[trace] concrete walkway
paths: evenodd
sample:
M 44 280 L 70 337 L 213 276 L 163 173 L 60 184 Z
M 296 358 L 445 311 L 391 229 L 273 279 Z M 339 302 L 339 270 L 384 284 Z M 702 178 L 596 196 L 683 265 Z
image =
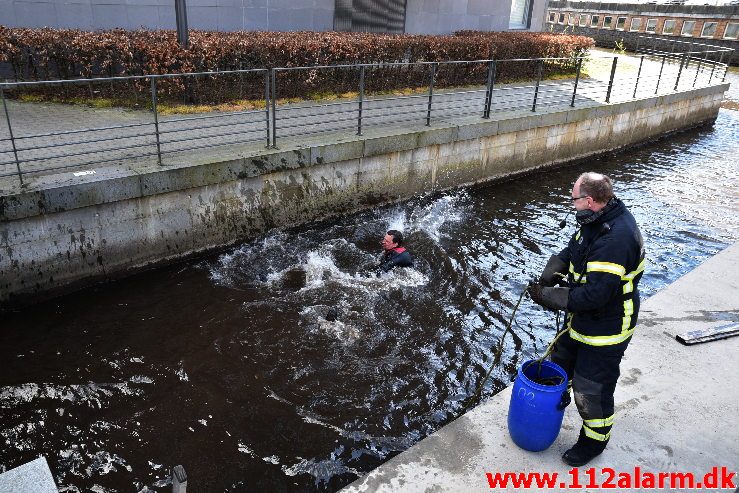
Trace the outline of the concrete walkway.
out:
M 738 242 L 643 303 L 638 327 L 621 367 L 622 373 L 616 393 L 616 418 L 610 443 L 605 453 L 579 471 L 581 485 L 586 486 L 589 479 L 585 471 L 590 465 L 595 468 L 597 485 L 608 479 L 600 473 L 600 468 L 612 467 L 616 473 L 615 486 L 619 473 L 633 473 L 635 466 L 650 472 L 693 472 L 699 482 L 715 466 L 726 466 L 730 472 L 739 470 L 739 367 L 737 361 L 739 337 L 692 346 L 683 346 L 675 340 L 675 334 L 739 321 L 739 246 Z M 562 482 L 571 482 L 570 467 L 561 462 L 560 455 L 576 441 L 581 421 L 574 405 L 567 408 L 561 433 L 551 448 L 538 454 L 519 449 L 509 438 L 506 422 L 511 389 L 510 387 L 345 488 L 342 492 L 465 492 L 501 490 L 489 487 L 486 472 L 559 472 L 558 487 L 509 488 L 505 491 L 539 491 L 564 490 Z M 576 491 L 602 491 L 596 488 L 583 488 Z M 739 480 L 735 475 L 734 487 L 722 491 L 733 491 Z M 670 491 L 696 491 L 685 488 L 675 488 Z M 720 491 L 719 487 L 707 488 L 702 491 Z M 652 487 L 634 491 L 656 491 Z M 618 488 L 603 491 L 625 491 Z

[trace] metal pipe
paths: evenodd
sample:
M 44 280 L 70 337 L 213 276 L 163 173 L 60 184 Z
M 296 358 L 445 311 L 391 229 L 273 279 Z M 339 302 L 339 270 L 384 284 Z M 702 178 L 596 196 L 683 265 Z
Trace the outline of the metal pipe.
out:
M 605 101 L 606 103 L 610 103 L 610 98 L 612 90 L 614 79 L 615 74 L 617 66 L 618 57 L 614 57 L 608 85 L 606 97 Z
M 579 60 L 577 65 L 576 78 L 574 84 L 572 96 L 570 106 L 573 107 L 575 106 L 575 101 L 579 82 L 581 71 L 582 60 Z
M 486 88 L 485 99 L 485 103 L 483 115 L 483 118 L 488 119 L 490 118 L 490 115 L 492 103 L 492 94 L 494 86 L 496 71 L 496 61 L 491 61 L 488 65 L 488 71 Z
M 17 171 L 21 186 L 24 186 L 23 179 L 20 164 L 13 134 L 10 120 L 9 113 L 6 102 L 3 89 L 0 86 L 0 99 L 2 99 L 3 106 L 6 118 L 7 125 L 16 165 Z
M 426 121 L 426 126 L 430 126 L 432 106 L 434 82 L 436 75 L 438 63 L 431 64 L 431 75 L 429 87 L 428 102 L 427 116 Z
M 635 83 L 634 91 L 633 92 L 632 99 L 636 98 L 637 89 L 639 82 L 643 64 L 644 60 L 644 56 L 642 54 L 641 58 Z
M 159 132 L 158 111 L 157 106 L 157 96 L 156 79 L 152 77 L 151 82 L 152 105 L 154 116 L 155 131 L 156 139 L 157 151 L 158 163 L 161 167 L 162 164 L 161 153 L 160 137 Z
M 177 34 L 178 41 L 182 48 L 187 49 L 189 44 L 188 35 L 188 28 L 187 15 L 186 0 L 175 0 L 175 10 Z
M 363 65 L 360 69 L 359 95 L 358 110 L 357 135 L 362 136 L 362 120 L 363 106 L 365 86 L 365 68 Z
M 536 111 L 536 107 L 539 89 L 543 71 L 543 61 L 539 61 L 537 69 L 537 79 L 534 94 L 532 107 L 531 111 L 534 112 Z

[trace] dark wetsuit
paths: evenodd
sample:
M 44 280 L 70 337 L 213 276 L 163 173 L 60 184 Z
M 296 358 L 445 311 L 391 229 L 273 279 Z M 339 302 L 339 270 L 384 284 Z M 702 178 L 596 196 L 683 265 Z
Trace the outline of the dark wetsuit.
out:
M 409 252 L 404 247 L 397 247 L 387 251 L 383 255 L 379 269 L 384 272 L 388 272 L 397 266 L 400 267 L 413 267 L 413 260 Z

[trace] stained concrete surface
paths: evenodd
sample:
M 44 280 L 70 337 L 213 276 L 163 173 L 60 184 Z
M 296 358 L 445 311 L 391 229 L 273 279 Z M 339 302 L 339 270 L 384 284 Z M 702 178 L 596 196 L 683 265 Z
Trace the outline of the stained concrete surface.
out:
M 601 468 L 611 468 L 617 473 L 632 473 L 637 466 L 644 472 L 693 472 L 698 482 L 714 467 L 724 467 L 733 472 L 739 470 L 739 386 L 735 385 L 739 377 L 736 356 L 739 352 L 739 337 L 686 347 L 675 340 L 676 334 L 739 320 L 739 242 L 723 251 L 677 281 L 643 302 L 637 329 L 621 366 L 621 376 L 616 393 L 616 415 L 611 440 L 605 452 L 579 471 L 582 485 L 587 485 L 586 468 L 596 467 L 596 482 L 601 485 L 607 478 L 600 473 Z M 367 492 L 458 492 L 491 491 L 542 491 L 569 490 L 561 484 L 554 488 L 490 488 L 485 473 L 508 472 L 558 472 L 560 482 L 570 480 L 569 469 L 559 458 L 576 440 L 581 421 L 574 405 L 567 407 L 561 433 L 551 448 L 538 453 L 524 451 L 512 443 L 507 430 L 507 414 L 511 391 L 509 387 L 344 489 L 342 493 Z M 624 489 L 581 488 L 576 491 L 620 491 Z M 733 487 L 723 491 L 734 491 L 739 482 L 735 474 Z M 697 491 L 678 487 L 664 491 Z M 656 491 L 652 487 L 631 491 Z M 709 486 L 702 491 L 721 491 Z
M 47 462 L 45 458 L 40 457 L 32 461 L 0 474 L 0 493 L 57 493 L 57 489 L 52 475 Z

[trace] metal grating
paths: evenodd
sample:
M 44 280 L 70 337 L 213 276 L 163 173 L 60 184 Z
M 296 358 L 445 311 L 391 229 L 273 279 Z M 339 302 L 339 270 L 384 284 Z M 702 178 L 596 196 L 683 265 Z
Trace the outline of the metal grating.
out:
M 372 32 L 385 33 L 404 33 L 405 29 L 406 0 L 336 0 L 335 6 L 334 29 L 338 31 Z

